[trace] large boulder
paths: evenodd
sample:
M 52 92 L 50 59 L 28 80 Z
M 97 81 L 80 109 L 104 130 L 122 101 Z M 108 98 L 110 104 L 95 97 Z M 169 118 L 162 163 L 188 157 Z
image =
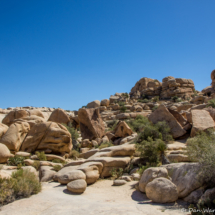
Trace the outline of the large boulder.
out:
M 104 165 L 100 162 L 88 162 L 83 164 L 78 167 L 78 170 L 81 170 L 86 176 L 86 182 L 87 184 L 91 184 L 95 183 L 98 179 L 102 170 L 103 166 Z
M 204 110 L 191 110 L 192 118 L 192 124 L 191 137 L 194 137 L 199 131 L 203 131 L 208 129 L 211 128 L 215 128 L 215 124 L 213 119 L 208 111 Z
M 100 101 L 98 100 L 94 100 L 96 101 L 93 101 L 87 104 L 87 108 L 96 108 L 100 106 Z
M 168 178 L 168 173 L 166 169 L 167 168 L 161 167 L 151 167 L 153 168 L 149 168 L 144 171 L 139 182 L 139 189 L 141 192 L 145 192 L 145 188 L 148 183 L 152 181 L 156 178 L 161 178 L 159 177 Z
M 0 138 L 7 132 L 8 128 L 8 126 L 4 124 L 0 123 Z
M 63 109 L 57 108 L 59 109 L 55 109 L 50 116 L 48 120 L 49 121 L 55 122 L 57 123 L 61 123 L 68 124 L 70 122 L 70 118 L 69 117 Z
M 5 145 L 1 143 L 0 144 L 0 163 L 6 163 L 9 157 L 10 158 L 12 156 L 9 150 L 6 145 Z
M 198 163 L 173 163 L 171 164 L 163 165 L 167 170 L 168 171 L 168 175 L 172 178 L 172 182 L 177 186 L 178 194 L 179 194 L 179 198 L 183 198 L 187 196 L 193 191 L 203 186 L 204 182 L 205 182 L 203 178 L 199 175 L 198 166 L 199 168 Z
M 183 136 L 186 132 L 182 127 L 178 121 L 175 118 L 168 110 L 164 105 L 160 105 L 156 110 L 149 115 L 149 120 L 155 124 L 156 123 L 160 121 L 165 121 L 169 126 L 171 130 L 171 135 L 172 133 L 173 138 L 177 138 Z
M 157 178 L 147 184 L 145 189 L 146 191 L 146 196 L 151 200 L 154 202 L 158 203 L 162 203 L 175 202 L 178 198 L 178 193 L 176 185 L 174 184 L 169 180 L 165 178 Z
M 215 122 L 215 108 L 209 107 L 203 109 L 207 111 L 210 113 L 210 115 L 213 119 Z
M 103 121 L 101 117 L 98 109 L 94 109 L 92 108 L 88 109 L 80 108 L 78 112 L 78 117 L 80 125 L 81 135 L 83 139 L 88 139 L 90 140 L 98 138 L 102 138 L 105 134 L 105 126 Z
M 71 181 L 71 182 L 67 184 L 67 188 L 70 192 L 75 193 L 83 193 L 86 189 L 87 185 L 86 181 L 82 179 L 78 179 L 78 180 Z
M 101 106 L 107 106 L 105 107 L 109 106 L 110 102 L 109 99 L 103 99 L 101 102 Z
M 16 119 L 12 122 L 16 123 L 27 122 L 30 126 L 31 129 L 35 124 L 41 123 L 47 121 L 43 118 L 35 115 L 32 115 L 27 117 Z
M 86 176 L 82 171 L 78 170 L 70 170 L 72 171 L 64 172 L 64 174 L 61 174 L 63 173 L 58 174 L 58 182 L 62 184 L 66 184 L 70 182 L 75 180 L 82 179 L 86 180 Z
M 44 123 L 40 123 L 33 126 L 29 132 L 22 145 L 21 150 L 24 151 L 29 152 L 33 152 L 37 150 L 41 151 L 45 151 L 46 153 L 50 153 L 59 154 L 63 155 L 70 152 L 72 148 L 72 142 L 71 135 L 66 128 L 62 125 L 58 123 L 50 122 L 46 122 Z
M 26 122 L 18 122 L 10 125 L 9 129 L 7 131 L 3 136 L 0 141 L 2 143 L 6 145 L 10 150 L 15 152 L 19 151 L 20 147 L 21 147 L 22 143 L 30 129 L 30 125 Z
M 122 121 L 119 121 L 116 126 L 114 130 L 112 132 L 115 136 L 116 137 L 124 137 L 122 138 L 129 136 L 130 136 L 134 133 L 133 132 L 129 126 L 128 126 L 126 122 Z
M 46 182 L 51 181 L 56 173 L 53 169 L 53 167 L 49 166 L 41 166 L 39 172 L 39 177 L 41 182 Z
M 10 126 L 13 122 L 14 124 L 14 120 L 22 118 L 24 118 L 34 115 L 39 117 L 44 118 L 44 117 L 41 111 L 34 109 L 36 110 L 14 110 L 8 113 L 2 121 L 2 123 L 7 125 Z

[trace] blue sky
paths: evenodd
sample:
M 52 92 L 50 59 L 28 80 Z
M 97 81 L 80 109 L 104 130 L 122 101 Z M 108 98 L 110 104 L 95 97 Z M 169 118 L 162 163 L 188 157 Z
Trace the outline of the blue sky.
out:
M 170 75 L 179 78 L 189 78 L 193 80 L 198 91 L 211 84 L 210 73 L 215 67 L 215 15 L 214 11 L 215 5 L 214 0 L 128 0 L 18 0 L 0 0 L 0 63 L 1 79 L 0 90 L 1 94 L 0 107 L 3 108 L 21 106 L 51 107 L 75 110 L 91 101 L 104 99 L 117 92 L 130 92 L 130 90 L 140 78 L 145 77 L 155 78 L 161 81 L 165 77 Z

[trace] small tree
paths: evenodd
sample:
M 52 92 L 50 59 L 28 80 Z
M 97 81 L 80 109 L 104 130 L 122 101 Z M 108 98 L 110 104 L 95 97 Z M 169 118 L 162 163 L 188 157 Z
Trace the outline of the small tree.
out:
M 207 107 L 210 107 L 215 108 L 215 99 L 212 99 L 208 101 L 208 103 Z

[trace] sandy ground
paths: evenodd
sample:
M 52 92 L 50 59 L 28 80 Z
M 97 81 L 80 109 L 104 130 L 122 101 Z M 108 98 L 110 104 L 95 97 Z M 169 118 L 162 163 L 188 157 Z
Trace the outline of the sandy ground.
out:
M 178 201 L 177 203 L 165 204 L 157 204 L 153 203 L 143 194 L 133 188 L 136 182 L 129 182 L 125 185 L 117 187 L 112 186 L 112 180 L 100 180 L 92 185 L 87 187 L 86 192 L 80 195 L 72 194 L 67 191 L 66 187 L 54 182 L 48 183 L 44 183 L 42 192 L 29 198 L 18 200 L 1 208 L 0 213 L 2 215 L 53 215 L 98 215 L 138 215 L 186 215 L 190 213 L 186 212 L 183 212 L 183 208 L 186 208 L 186 203 L 182 201 Z

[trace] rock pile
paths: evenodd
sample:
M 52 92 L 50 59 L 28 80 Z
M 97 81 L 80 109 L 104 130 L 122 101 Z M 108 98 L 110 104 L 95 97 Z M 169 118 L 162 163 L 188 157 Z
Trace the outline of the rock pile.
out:
M 191 98 L 191 97 L 194 93 L 195 88 L 194 85 L 193 81 L 191 79 L 175 78 L 171 76 L 167 76 L 169 77 L 165 77 L 162 81 L 162 83 L 155 79 L 145 78 L 141 78 L 135 85 L 131 90 L 130 94 L 132 98 L 137 99 L 142 97 L 146 97 L 151 98 L 155 96 L 159 96 L 162 99 L 170 99 L 175 96 L 182 98 Z

